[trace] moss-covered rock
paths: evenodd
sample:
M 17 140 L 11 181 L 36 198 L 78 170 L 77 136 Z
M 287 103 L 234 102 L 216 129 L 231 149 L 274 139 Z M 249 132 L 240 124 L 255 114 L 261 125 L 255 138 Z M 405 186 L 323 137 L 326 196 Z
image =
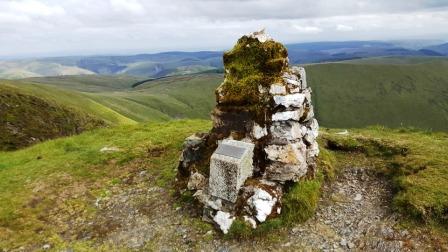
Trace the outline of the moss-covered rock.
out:
M 281 74 L 288 66 L 287 50 L 282 44 L 269 39 L 265 41 L 253 36 L 243 36 L 232 49 L 224 54 L 225 80 L 217 90 L 217 100 L 219 104 L 245 105 L 251 105 L 268 102 L 270 100 L 264 98 L 262 88 L 269 88 L 271 83 L 281 82 Z

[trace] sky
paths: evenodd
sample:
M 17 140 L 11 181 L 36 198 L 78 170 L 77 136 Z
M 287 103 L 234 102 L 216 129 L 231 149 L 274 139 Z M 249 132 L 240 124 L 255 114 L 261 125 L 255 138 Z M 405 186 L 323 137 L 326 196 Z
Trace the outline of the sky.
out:
M 240 36 L 264 28 L 275 39 L 284 43 L 320 41 L 430 39 L 448 40 L 448 0 L 313 0 L 309 1 L 297 0 L 131 0 L 0 0 L 0 57 L 49 56 L 148 53 L 166 51 L 224 50 L 230 48 Z

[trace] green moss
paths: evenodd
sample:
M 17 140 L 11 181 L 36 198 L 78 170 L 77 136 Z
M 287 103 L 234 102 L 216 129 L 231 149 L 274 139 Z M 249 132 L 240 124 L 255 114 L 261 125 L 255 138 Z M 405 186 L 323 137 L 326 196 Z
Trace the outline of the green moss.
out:
M 227 239 L 242 238 L 244 239 L 249 238 L 254 235 L 252 227 L 246 222 L 244 220 L 236 219 L 232 224 L 232 225 L 229 230 L 229 232 L 225 235 L 223 236 Z
M 316 178 L 312 180 L 306 180 L 295 183 L 285 195 L 282 201 L 283 204 L 281 217 L 285 225 L 290 225 L 294 223 L 303 222 L 309 218 L 312 217 L 316 210 L 320 194 L 320 190 L 323 179 L 323 175 L 319 173 Z
M 318 162 L 318 168 L 320 172 L 324 175 L 324 178 L 330 181 L 334 180 L 334 179 L 336 175 L 336 170 L 335 166 L 336 160 L 335 156 L 333 152 L 327 149 L 321 147 L 320 150 L 317 162 Z M 322 144 L 319 146 L 323 146 Z
M 274 41 L 267 41 L 263 43 L 254 38 L 244 36 L 238 40 L 234 48 L 224 54 L 224 66 L 226 70 L 225 80 L 218 90 L 222 97 L 218 97 L 219 102 L 222 104 L 242 105 L 255 104 L 266 101 L 265 97 L 259 95 L 258 86 L 266 87 L 275 82 L 280 81 L 280 74 L 287 66 L 287 50 L 282 44 Z

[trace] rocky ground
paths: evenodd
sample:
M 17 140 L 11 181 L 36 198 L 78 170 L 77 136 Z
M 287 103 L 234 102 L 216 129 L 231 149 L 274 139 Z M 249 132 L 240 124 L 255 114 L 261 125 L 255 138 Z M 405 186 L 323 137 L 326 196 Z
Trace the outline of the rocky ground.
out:
M 225 239 L 209 225 L 204 223 L 198 218 L 193 218 L 190 211 L 177 205 L 170 192 L 162 187 L 154 186 L 151 177 L 143 170 L 130 179 L 126 185 L 118 186 L 111 191 L 110 195 L 96 200 L 95 204 L 99 212 L 93 220 L 86 220 L 81 229 L 76 230 L 78 239 L 85 240 L 95 239 L 99 246 L 110 245 L 136 250 L 169 251 L 268 251 L 361 251 L 422 251 L 443 250 L 447 248 L 434 248 L 429 237 L 417 231 L 409 231 L 398 227 L 399 216 L 390 209 L 391 189 L 387 180 L 375 173 L 372 169 L 359 167 L 347 167 L 334 182 L 325 186 L 323 196 L 315 217 L 290 229 L 279 231 L 278 235 L 266 239 L 236 240 Z
M 299 246 L 310 250 L 317 249 L 325 251 L 365 250 L 370 251 L 394 251 L 431 250 L 420 237 L 402 228 L 397 228 L 400 216 L 393 213 L 390 207 L 392 195 L 388 181 L 375 173 L 372 169 L 357 167 L 347 167 L 333 184 L 325 186 L 325 193 L 315 217 L 304 224 L 291 229 L 291 240 L 288 244 Z

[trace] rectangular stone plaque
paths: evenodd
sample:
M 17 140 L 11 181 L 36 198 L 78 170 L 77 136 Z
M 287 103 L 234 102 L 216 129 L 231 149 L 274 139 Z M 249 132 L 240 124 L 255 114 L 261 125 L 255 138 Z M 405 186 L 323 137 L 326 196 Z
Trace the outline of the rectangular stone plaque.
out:
M 244 155 L 245 149 L 246 148 L 243 148 L 226 144 L 220 144 L 214 153 L 226 156 L 233 157 L 239 159 Z
M 253 169 L 252 159 L 253 159 L 254 144 L 233 140 L 223 140 L 213 154 L 210 161 L 209 193 L 213 196 L 229 201 L 234 203 L 236 201 L 240 187 L 244 184 L 245 180 L 252 175 Z

